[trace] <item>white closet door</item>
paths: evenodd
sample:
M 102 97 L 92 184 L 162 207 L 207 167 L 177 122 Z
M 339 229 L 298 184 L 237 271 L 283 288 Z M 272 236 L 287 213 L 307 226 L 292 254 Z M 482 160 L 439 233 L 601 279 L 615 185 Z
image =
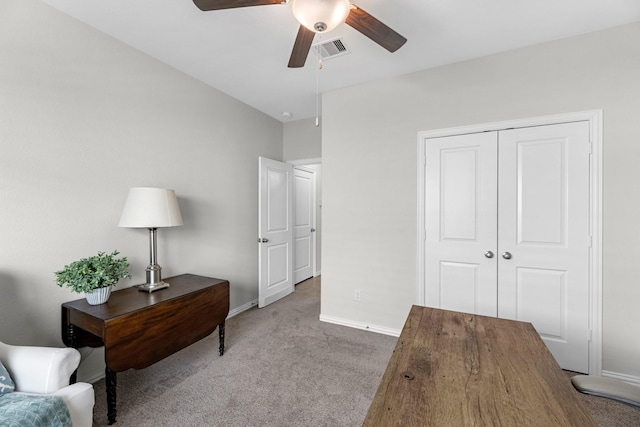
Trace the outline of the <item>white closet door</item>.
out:
M 313 238 L 314 226 L 314 216 L 315 202 L 314 198 L 315 190 L 315 175 L 313 171 L 299 167 L 295 167 L 293 181 L 293 197 L 294 201 L 293 224 L 294 267 L 293 271 L 294 279 L 294 285 L 313 276 L 313 262 L 315 239 Z
M 563 368 L 581 372 L 589 371 L 589 300 L 590 214 L 589 125 L 587 121 L 429 139 L 426 143 L 425 200 L 425 300 L 427 306 L 531 322 Z
M 562 367 L 581 372 L 588 372 L 589 254 L 590 247 L 589 216 L 589 122 L 572 123 L 499 131 L 499 168 L 498 275 L 499 279 L 498 316 L 532 323 Z
M 430 139 L 426 145 L 426 212 L 425 291 L 426 305 L 433 307 L 492 316 L 497 316 L 497 270 L 496 266 L 497 202 L 497 134 L 493 132 Z

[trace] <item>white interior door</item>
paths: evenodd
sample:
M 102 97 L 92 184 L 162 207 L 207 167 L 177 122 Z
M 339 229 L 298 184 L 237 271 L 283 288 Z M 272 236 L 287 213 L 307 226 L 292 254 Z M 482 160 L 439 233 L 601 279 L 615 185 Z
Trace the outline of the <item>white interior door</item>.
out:
M 426 141 L 425 202 L 425 302 L 429 306 L 531 322 L 563 368 L 581 372 L 589 372 L 589 321 L 590 203 L 589 122 L 579 122 L 437 138 Z
M 259 251 L 259 291 L 258 306 L 263 307 L 293 292 L 293 234 L 292 230 L 293 220 L 292 209 L 293 181 L 292 166 L 278 161 L 260 157 L 259 162 L 259 235 L 258 239 Z
M 495 262 L 497 225 L 497 133 L 482 133 L 431 139 L 426 145 L 426 246 L 425 258 L 426 305 L 434 307 L 497 317 L 497 271 Z
M 293 173 L 293 192 L 294 206 L 293 221 L 294 269 L 293 273 L 294 279 L 294 285 L 313 276 L 314 268 L 313 262 L 315 254 L 314 224 L 315 200 L 314 202 L 315 186 L 315 173 L 311 170 L 300 167 L 295 167 Z
M 499 280 L 498 317 L 531 322 L 563 368 L 588 373 L 589 359 L 589 262 L 590 251 L 589 176 L 589 122 L 578 122 L 509 130 L 499 132 L 499 185 L 498 274 Z

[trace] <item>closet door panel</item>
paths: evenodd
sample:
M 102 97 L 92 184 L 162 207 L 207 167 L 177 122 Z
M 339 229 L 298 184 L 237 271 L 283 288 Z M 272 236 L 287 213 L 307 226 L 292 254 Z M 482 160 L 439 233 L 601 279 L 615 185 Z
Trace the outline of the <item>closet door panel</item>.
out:
M 531 322 L 561 365 L 582 372 L 588 372 L 588 356 L 589 224 L 589 128 L 586 122 L 572 123 L 499 131 L 499 192 L 498 251 L 501 257 L 498 266 L 499 287 L 498 300 L 498 317 Z
M 425 188 L 426 212 L 425 288 L 426 304 L 433 307 L 493 316 L 497 316 L 497 269 L 495 256 L 487 257 L 487 253 L 496 254 L 497 166 L 497 133 L 483 133 L 431 139 L 426 143 L 426 155 L 427 159 Z
M 566 340 L 566 321 L 568 316 L 566 312 L 567 302 L 567 273 L 563 271 L 550 270 L 539 268 L 518 268 L 516 281 L 517 287 L 516 292 L 517 298 L 516 305 L 519 317 L 536 325 L 537 331 L 548 337 L 562 340 Z

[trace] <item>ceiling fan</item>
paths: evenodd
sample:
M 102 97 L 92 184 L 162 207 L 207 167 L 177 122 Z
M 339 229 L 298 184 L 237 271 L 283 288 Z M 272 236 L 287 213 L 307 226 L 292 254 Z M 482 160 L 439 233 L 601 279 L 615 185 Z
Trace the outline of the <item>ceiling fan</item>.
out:
M 291 68 L 299 68 L 304 66 L 316 32 L 327 32 L 344 22 L 389 51 L 394 53 L 408 40 L 362 9 L 353 4 L 348 0 L 193 0 L 196 6 L 203 11 L 217 10 L 275 4 L 291 4 L 293 14 L 300 24 L 288 65 Z

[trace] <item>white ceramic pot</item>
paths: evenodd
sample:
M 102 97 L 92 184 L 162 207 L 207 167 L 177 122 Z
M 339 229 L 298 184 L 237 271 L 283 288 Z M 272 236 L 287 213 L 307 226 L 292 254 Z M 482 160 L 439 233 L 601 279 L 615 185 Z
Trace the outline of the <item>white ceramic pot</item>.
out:
M 109 298 L 111 291 L 112 285 L 107 287 L 99 288 L 94 290 L 90 292 L 85 292 L 85 296 L 87 301 L 90 305 L 97 305 L 105 303 Z

